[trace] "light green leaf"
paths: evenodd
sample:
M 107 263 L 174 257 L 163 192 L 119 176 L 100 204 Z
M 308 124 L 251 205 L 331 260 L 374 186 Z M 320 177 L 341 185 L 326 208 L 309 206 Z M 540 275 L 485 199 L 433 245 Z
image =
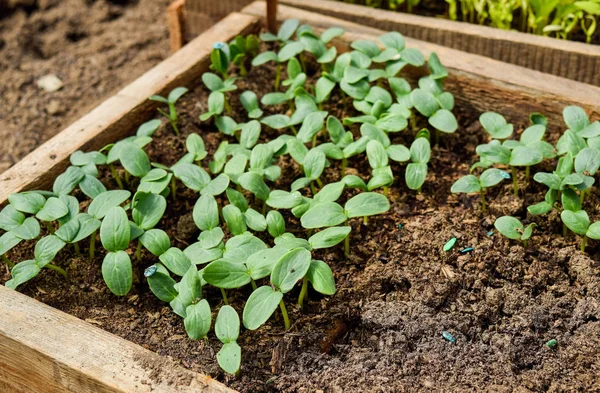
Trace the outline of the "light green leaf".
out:
M 344 208 L 348 218 L 378 215 L 388 211 L 390 207 L 388 199 L 384 195 L 372 192 L 367 192 L 356 195 L 347 201 Z
M 301 223 L 304 228 L 310 229 L 335 226 L 345 222 L 347 218 L 343 207 L 334 202 L 325 202 L 323 203 L 319 203 L 309 209 L 301 218 Z
M 30 280 L 39 274 L 41 268 L 37 264 L 35 260 L 27 260 L 17 264 L 12 268 L 11 273 L 12 278 L 5 283 L 5 286 L 12 289 L 16 289 L 20 285 Z
M 110 210 L 114 207 L 118 206 L 129 198 L 131 194 L 129 191 L 123 190 L 112 190 L 103 193 L 99 195 L 94 199 L 93 199 L 88 208 L 88 214 L 97 219 L 101 219 L 105 217 L 109 210 Z
M 34 254 L 35 259 L 39 267 L 42 268 L 53 260 L 58 252 L 65 246 L 65 242 L 53 235 L 50 235 L 43 238 L 37 242 L 35 247 Z
M 589 215 L 583 210 L 576 211 L 564 210 L 561 214 L 561 218 L 564 224 L 571 230 L 577 234 L 582 235 L 586 235 L 587 232 L 590 225 Z
M 163 230 L 159 229 L 150 229 L 142 234 L 139 239 L 142 245 L 151 252 L 154 256 L 159 256 L 166 252 L 170 247 L 170 240 L 167 234 Z
M 325 262 L 318 260 L 312 260 L 308 271 L 306 276 L 311 283 L 314 289 L 318 292 L 325 295 L 333 295 L 336 291 L 336 287 L 334 278 L 333 273 L 331 269 Z
M 282 293 L 273 289 L 272 287 L 267 285 L 268 286 L 262 286 L 257 289 L 251 294 L 246 303 L 244 308 L 242 317 L 244 326 L 250 330 L 256 330 L 269 319 L 276 309 L 283 297 Z
M 108 287 L 112 293 L 118 296 L 125 296 L 129 291 L 132 284 L 132 267 L 129 255 L 125 251 L 107 252 L 102 264 L 102 275 Z
M 271 274 L 270 280 L 273 285 L 283 293 L 286 293 L 292 290 L 297 282 L 303 278 L 310 267 L 311 255 L 310 251 L 303 248 L 296 248 L 283 255 L 275 265 Z
M 210 306 L 205 298 L 196 303 L 186 307 L 186 315 L 184 319 L 184 326 L 189 338 L 196 340 L 204 338 L 208 333 L 210 329 L 212 318 Z
M 175 247 L 171 247 L 166 251 L 159 256 L 159 260 L 163 263 L 165 267 L 175 274 L 180 276 L 184 276 L 188 271 L 192 265 L 192 263 L 188 257 L 179 249 Z
M 313 249 L 327 248 L 335 246 L 341 242 L 350 234 L 351 230 L 351 226 L 344 226 L 340 227 L 331 227 L 318 232 L 310 237 L 308 241 Z
M 507 237 L 514 240 L 520 240 L 524 229 L 523 225 L 517 218 L 509 216 L 503 216 L 495 220 L 494 227 L 502 234 Z

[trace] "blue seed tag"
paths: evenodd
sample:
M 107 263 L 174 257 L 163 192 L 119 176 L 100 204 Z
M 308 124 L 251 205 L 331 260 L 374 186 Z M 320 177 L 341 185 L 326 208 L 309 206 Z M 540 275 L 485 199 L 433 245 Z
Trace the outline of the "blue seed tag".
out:
M 494 232 L 493 230 L 490 231 L 486 234 L 489 236 L 493 236 Z
M 504 171 L 501 171 L 500 173 L 503 178 L 506 179 L 510 179 L 511 177 L 511 175 Z
M 555 339 L 553 339 L 549 341 L 545 344 L 547 347 L 552 349 L 553 348 L 557 345 L 557 340 Z
M 473 247 L 469 247 L 467 248 L 466 248 L 462 250 L 461 249 L 461 253 L 468 253 L 474 251 L 474 248 Z
M 451 343 L 454 344 L 456 343 L 456 339 L 453 335 L 446 331 L 442 331 L 442 335 L 444 339 L 445 339 Z
M 221 42 L 218 42 L 214 43 L 212 47 L 213 47 L 213 49 L 221 50 L 222 49 L 225 47 L 225 43 Z
M 156 265 L 152 265 L 144 270 L 144 276 L 147 277 L 145 278 L 150 277 L 156 273 L 158 268 L 157 267 Z
M 404 228 L 403 227 L 403 224 L 398 224 L 397 228 L 400 229 Z

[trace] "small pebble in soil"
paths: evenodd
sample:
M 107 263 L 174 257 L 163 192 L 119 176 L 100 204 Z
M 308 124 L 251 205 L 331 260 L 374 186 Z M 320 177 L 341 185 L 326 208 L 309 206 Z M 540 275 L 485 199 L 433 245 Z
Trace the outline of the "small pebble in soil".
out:
M 157 269 L 158 269 L 156 265 L 152 265 L 144 270 L 144 276 L 147 277 L 145 278 L 150 277 L 156 273 Z
M 555 339 L 553 339 L 549 341 L 545 344 L 548 348 L 553 349 L 557 344 L 557 340 Z
M 446 340 L 453 344 L 457 343 L 456 342 L 456 338 L 453 335 L 446 331 L 442 331 L 442 337 Z
M 450 251 L 454 246 L 456 243 L 457 239 L 454 237 L 453 237 L 444 245 L 443 250 L 446 252 Z
M 506 172 L 502 171 L 500 173 L 503 178 L 506 179 L 510 179 L 511 177 L 511 175 Z
M 472 247 L 468 247 L 464 249 L 460 251 L 460 252 L 464 254 L 467 253 L 474 251 L 474 248 Z

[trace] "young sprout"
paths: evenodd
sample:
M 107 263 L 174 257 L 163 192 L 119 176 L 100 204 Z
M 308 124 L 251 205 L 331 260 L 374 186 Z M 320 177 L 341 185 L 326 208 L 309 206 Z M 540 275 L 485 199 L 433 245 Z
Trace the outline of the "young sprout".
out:
M 210 68 L 215 71 L 220 73 L 225 80 L 228 79 L 228 71 L 231 59 L 231 54 L 229 45 L 223 42 L 215 42 L 210 56 L 211 64 Z
M 224 344 L 217 354 L 217 360 L 221 368 L 225 371 L 231 374 L 238 374 L 241 362 L 241 347 L 236 343 L 239 336 L 240 322 L 239 317 L 235 309 L 230 306 L 225 305 L 220 309 L 216 319 L 215 328 L 215 333 L 218 339 Z
M 373 175 L 367 185 L 368 190 L 371 191 L 382 186 L 384 190 L 384 195 L 388 195 L 388 188 L 393 182 L 393 174 L 391 168 L 388 163 L 388 155 L 384 146 L 377 140 L 372 140 L 368 142 L 366 149 L 367 157 L 370 165 L 373 171 Z
M 410 157 L 411 163 L 409 163 L 406 169 L 405 176 L 406 184 L 411 190 L 415 190 L 419 193 L 427 175 L 427 165 L 430 159 L 431 149 L 429 139 L 429 132 L 426 130 L 421 130 L 411 145 L 410 150 Z
M 269 32 L 262 33 L 260 36 L 260 40 L 267 42 L 276 42 L 282 45 L 286 44 L 291 38 L 299 27 L 300 21 L 297 19 L 286 19 L 281 25 L 276 35 Z
M 290 60 L 304 51 L 304 45 L 300 42 L 293 41 L 284 45 L 278 53 L 271 51 L 264 52 L 255 57 L 252 61 L 252 66 L 259 66 L 271 61 L 275 62 L 276 66 L 276 74 L 274 84 L 275 91 L 278 91 L 280 86 L 281 73 L 282 65 Z
M 467 175 L 460 178 L 452 185 L 451 192 L 454 193 L 480 193 L 482 209 L 482 211 L 486 212 L 486 207 L 485 190 L 498 184 L 504 180 L 510 178 L 510 174 L 495 168 L 491 168 L 486 170 L 478 177 L 474 175 Z
M 317 104 L 325 101 L 330 97 L 331 93 L 337 84 L 340 84 L 344 77 L 346 68 L 350 66 L 351 60 L 351 55 L 348 53 L 344 53 L 336 58 L 333 68 L 330 72 L 323 71 L 315 86 L 315 95 Z
M 495 220 L 494 226 L 501 234 L 510 239 L 517 240 L 521 240 L 524 246 L 527 247 L 528 241 L 532 235 L 533 228 L 537 226 L 534 222 L 525 227 L 517 218 L 509 216 L 503 216 Z
M 186 93 L 188 89 L 183 87 L 179 87 L 172 90 L 169 94 L 167 98 L 158 95 L 154 95 L 149 98 L 150 100 L 160 102 L 168 105 L 169 112 L 168 113 L 158 107 L 157 109 L 160 113 L 168 119 L 173 129 L 177 135 L 179 135 L 178 122 L 178 115 L 176 110 L 175 105 L 178 99 Z
M 242 105 L 246 110 L 250 119 L 257 119 L 263 116 L 263 112 L 259 106 L 257 97 L 255 93 L 251 91 L 246 91 L 240 95 L 240 101 Z
M 299 40 L 303 43 L 306 50 L 313 55 L 317 62 L 322 65 L 322 70 L 327 71 L 327 65 L 335 60 L 337 53 L 336 47 L 332 46 L 328 48 L 327 45 L 331 40 L 344 34 L 344 29 L 337 27 L 333 27 L 324 31 L 320 37 L 311 31 L 304 31 L 299 34 Z
M 209 96 L 208 108 L 208 112 L 201 115 L 200 119 L 204 121 L 214 116 L 218 126 L 220 122 L 226 121 L 224 117 L 220 117 L 221 113 L 225 110 L 227 114 L 231 114 L 231 107 L 226 97 L 225 93 L 237 90 L 237 87 L 235 83 L 235 78 L 227 78 L 223 79 L 214 73 L 206 72 L 202 75 L 202 80 L 204 84 L 211 92 Z
M 231 62 L 240 68 L 240 75 L 244 78 L 247 74 L 247 70 L 245 64 L 247 56 L 252 58 L 258 54 L 260 47 L 260 42 L 257 36 L 253 34 L 250 34 L 245 37 L 238 35 L 229 45 Z
M 582 210 L 575 211 L 565 210 L 561 214 L 561 218 L 564 224 L 571 230 L 582 237 L 580 250 L 584 253 L 587 243 L 587 239 L 590 238 L 596 240 L 600 239 L 600 221 L 592 224 L 586 211 Z
M 486 112 L 480 116 L 479 120 L 482 126 L 488 133 L 492 138 L 502 141 L 507 139 L 511 137 L 513 133 L 514 127 L 512 124 L 507 123 L 506 119 L 501 115 L 497 113 L 493 112 Z

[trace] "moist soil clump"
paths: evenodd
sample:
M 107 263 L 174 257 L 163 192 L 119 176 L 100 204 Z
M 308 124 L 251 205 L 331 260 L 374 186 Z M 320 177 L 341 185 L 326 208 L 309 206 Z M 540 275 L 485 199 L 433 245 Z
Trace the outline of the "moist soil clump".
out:
M 526 218 L 526 206 L 544 199 L 543 187 L 519 174 L 524 198 L 514 198 L 510 181 L 488 190 L 489 211 L 483 214 L 477 196 L 450 194 L 450 187 L 476 160 L 475 147 L 487 139 L 477 120 L 478 114 L 459 108 L 454 111 L 461 125 L 456 134 L 442 135 L 440 145 L 433 148 L 428 177 L 420 194 L 406 188 L 402 164 L 392 164 L 396 178 L 389 192 L 391 208 L 387 214 L 371 217 L 367 226 L 359 219 L 351 220 L 351 257 L 345 257 L 341 246 L 315 252 L 314 257 L 330 264 L 336 278 L 337 294 L 326 298 L 311 290 L 303 312 L 294 304 L 300 287 L 285 297 L 293 327 L 286 333 L 279 311 L 258 331 L 243 331 L 238 341 L 244 352 L 240 377 L 224 375 L 214 357 L 222 345 L 211 332 L 208 341 L 193 341 L 187 338 L 182 320 L 150 292 L 143 278 L 143 269 L 157 261 L 145 250 L 142 263 L 134 263 L 134 287 L 126 297 L 112 296 L 103 281 L 100 270 L 103 254 L 91 261 L 66 247 L 54 262 L 69 271 L 69 281 L 49 270 L 20 287 L 21 292 L 174 360 L 192 370 L 209 374 L 241 392 L 428 392 L 432 391 L 551 392 L 600 391 L 598 375 L 600 368 L 600 267 L 597 243 L 591 242 L 585 254 L 577 251 L 578 239 L 572 234 L 564 239 L 559 216 L 527 217 L 538 224 L 527 248 L 493 231 L 494 218 L 504 215 Z M 209 155 L 202 163 L 206 167 L 221 140 L 234 138 L 219 134 L 212 122 L 201 122 L 197 117 L 207 110 L 208 91 L 203 86 L 190 90 L 178 103 L 181 136 L 176 136 L 165 120 L 146 149 L 152 161 L 172 166 L 185 152 L 185 137 L 192 132 L 202 135 Z M 186 248 L 199 233 L 188 221 L 198 195 L 179 183 L 176 201 L 171 201 L 158 227 L 166 231 L 176 247 Z M 272 90 L 275 68 L 269 65 L 251 69 L 247 78 L 237 81 L 239 90 L 228 94 L 236 121 L 247 121 L 245 110 L 239 105 L 239 94 L 252 89 L 260 97 Z M 290 158 L 281 158 L 282 175 L 274 187 L 287 190 L 292 180 L 301 175 L 300 169 Z M 349 100 L 335 94 L 323 107 L 339 118 L 356 114 Z M 371 170 L 364 156 L 351 159 L 347 171 L 367 179 Z M 34 243 L 30 241 L 8 253 L 11 260 L 18 261 L 32 258 Z M 229 300 L 240 314 L 251 289 L 228 292 Z M 206 287 L 204 293 L 215 313 L 222 303 L 218 289 Z M 391 135 L 394 143 L 409 143 L 420 127 Z M 322 178 L 324 183 L 340 180 L 340 167 L 334 161 Z M 589 195 L 583 207 L 597 219 L 598 196 Z M 289 231 L 305 238 L 298 221 L 285 211 Z M 105 168 L 99 177 L 108 188 L 117 187 Z M 279 133 L 264 126 L 261 138 L 268 141 Z M 287 112 L 287 106 L 264 107 L 266 114 Z M 444 243 L 456 236 L 456 247 L 444 253 Z M 319 73 L 313 64 L 308 83 L 313 85 Z M 537 170 L 551 171 L 555 162 L 541 164 Z M 2 284 L 10 277 L 4 264 L 0 276 Z M 454 344 L 442 336 L 444 330 L 457 340 Z M 560 135 L 552 130 L 547 139 L 554 142 Z M 559 343 L 552 349 L 544 344 L 553 338 Z M 267 234 L 256 234 L 272 245 Z M 261 207 L 248 195 L 251 206 Z M 516 128 L 522 132 L 527 118 Z M 358 136 L 357 125 L 350 129 Z M 137 179 L 129 187 L 135 190 Z
M 0 172 L 4 171 L 41 144 L 75 121 L 169 55 L 169 47 L 166 12 L 170 0 L 149 0 L 143 1 L 117 0 L 0 0 L 0 100 L 4 108 L 0 113 Z M 48 92 L 38 86 L 36 82 L 46 75 L 54 75 L 62 81 L 63 86 L 59 91 Z

